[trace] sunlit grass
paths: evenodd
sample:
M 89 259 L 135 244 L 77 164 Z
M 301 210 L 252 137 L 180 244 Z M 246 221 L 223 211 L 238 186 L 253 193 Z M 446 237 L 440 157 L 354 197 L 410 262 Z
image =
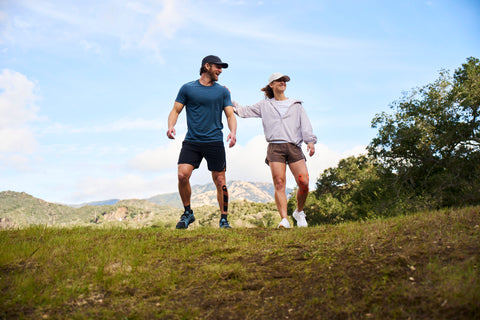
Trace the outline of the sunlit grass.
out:
M 480 207 L 429 212 L 407 216 L 328 226 L 282 230 L 271 228 L 240 228 L 226 230 L 210 227 L 183 230 L 152 228 L 131 229 L 119 228 L 52 228 L 38 227 L 0 232 L 0 318 L 53 319 L 136 319 L 155 318 L 178 319 L 238 318 L 265 319 L 293 318 L 298 319 L 360 318 L 471 319 L 480 316 L 480 279 L 478 266 L 480 261 Z

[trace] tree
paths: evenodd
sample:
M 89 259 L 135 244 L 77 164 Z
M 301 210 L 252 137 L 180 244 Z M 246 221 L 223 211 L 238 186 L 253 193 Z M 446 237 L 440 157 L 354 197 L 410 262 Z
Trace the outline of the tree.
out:
M 445 206 L 480 203 L 480 139 L 479 135 L 480 83 L 480 61 L 475 58 L 468 58 L 466 63 L 454 73 L 453 79 L 446 71 L 440 71 L 440 77 L 433 83 L 406 94 L 391 106 L 393 114 L 381 113 L 372 120 L 372 127 L 379 129 L 377 136 L 371 142 L 368 149 L 370 155 L 380 161 L 383 167 L 395 177 L 395 187 L 402 190 L 408 190 L 410 195 L 417 198 L 431 199 L 436 206 Z
M 310 221 L 315 224 L 324 223 L 334 223 L 349 220 L 360 220 L 381 215 L 386 215 L 385 206 L 385 200 L 389 198 L 386 193 L 389 189 L 384 186 L 382 168 L 377 165 L 374 159 L 365 155 L 361 155 L 357 157 L 350 157 L 340 160 L 337 167 L 329 168 L 325 170 L 317 181 L 316 185 L 316 189 L 313 193 L 315 197 L 308 198 L 305 207 L 305 211 Z

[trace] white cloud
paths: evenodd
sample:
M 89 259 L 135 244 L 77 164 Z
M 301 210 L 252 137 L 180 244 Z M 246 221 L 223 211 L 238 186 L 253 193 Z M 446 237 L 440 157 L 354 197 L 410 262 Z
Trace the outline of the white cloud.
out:
M 83 126 L 77 126 L 59 123 L 54 123 L 44 129 L 42 133 L 49 133 L 62 134 L 66 133 L 71 134 L 94 133 L 111 133 L 129 131 L 147 131 L 166 130 L 165 125 L 165 119 L 154 119 L 132 118 L 123 118 L 107 123 L 102 123 L 101 125 Z
M 116 40 L 121 48 L 126 49 L 137 48 L 149 51 L 159 58 L 166 41 L 173 38 L 177 32 L 188 20 L 190 4 L 188 0 L 134 1 L 124 3 L 120 1 L 90 1 L 78 3 L 50 1 L 31 1 L 19 0 L 15 4 L 9 5 L 0 17 L 0 22 L 4 21 L 6 26 L 3 37 L 9 41 L 24 46 L 48 46 L 53 43 L 57 46 L 62 43 L 69 45 L 73 44 L 96 54 L 101 54 L 108 39 Z
M 100 55 L 102 54 L 102 50 L 101 45 L 97 43 L 92 41 L 82 40 L 81 42 L 80 40 L 80 44 L 84 49 L 85 51 L 94 53 L 95 54 Z
M 231 149 L 227 149 L 227 180 L 258 181 L 270 182 L 272 180 L 270 169 L 265 163 L 267 144 L 263 135 L 252 138 L 244 147 L 238 145 Z M 310 178 L 310 187 L 313 189 L 317 180 L 322 172 L 327 168 L 336 166 L 340 160 L 349 156 L 358 155 L 365 152 L 365 146 L 358 146 L 343 152 L 332 150 L 327 146 L 322 144 L 316 144 L 316 151 L 313 157 L 308 156 L 305 143 L 302 145 L 303 151 L 307 158 L 307 166 Z M 288 168 L 287 170 L 287 184 L 290 188 L 295 186 L 295 180 Z
M 187 17 L 185 8 L 189 7 L 187 1 L 175 0 L 164 0 L 162 10 L 154 15 L 154 19 L 150 23 L 139 44 L 142 47 L 154 50 L 155 51 L 159 49 L 162 45 L 162 40 L 167 39 L 172 39 L 179 28 L 184 25 Z
M 30 160 L 27 156 L 19 154 L 1 154 L 0 152 L 0 163 L 4 165 L 5 167 L 14 169 L 15 171 L 20 172 L 29 172 L 33 169 L 30 166 Z
M 263 135 L 258 135 L 249 140 L 245 145 L 238 144 L 232 148 L 226 147 L 227 163 L 227 180 L 233 180 L 271 182 L 271 173 L 269 168 L 265 163 L 266 150 L 268 145 Z M 136 156 L 129 161 L 129 166 L 135 170 L 147 172 L 162 172 L 167 171 L 176 172 L 177 162 L 183 137 L 178 138 L 166 146 L 162 146 L 156 149 L 148 150 Z M 310 174 L 311 186 L 315 185 L 316 181 L 322 172 L 327 168 L 336 166 L 340 160 L 349 156 L 358 155 L 366 152 L 365 146 L 358 146 L 346 151 L 340 152 L 331 149 L 327 146 L 322 144 L 316 144 L 316 154 L 312 157 L 307 156 L 306 146 L 303 144 L 303 150 L 307 158 L 307 166 Z M 211 176 L 206 167 L 205 161 L 203 161 L 199 169 L 194 171 L 191 180 L 191 184 L 204 184 L 211 182 Z M 295 181 L 288 169 L 287 176 L 289 186 L 295 186 Z
M 166 146 L 162 146 L 155 149 L 147 150 L 137 155 L 132 159 L 128 163 L 129 167 L 139 171 L 143 171 L 158 172 L 166 170 L 176 170 L 177 166 L 177 162 L 183 139 L 183 137 L 176 137 L 176 139 L 170 141 Z
M 263 135 L 259 135 L 249 140 L 244 147 L 238 144 L 232 148 L 227 148 L 227 180 L 257 181 L 266 182 L 271 181 L 271 175 L 269 167 L 265 163 L 266 150 L 268 145 Z
M 350 156 L 356 156 L 366 153 L 366 146 L 357 146 L 349 150 L 341 152 L 336 151 L 331 149 L 327 146 L 322 144 L 316 144 L 316 150 L 315 154 L 312 158 L 307 155 L 307 166 L 309 171 L 310 181 L 310 186 L 312 189 L 315 185 L 316 181 L 323 172 L 326 169 L 337 166 L 339 161 Z M 304 150 L 305 155 L 307 150 Z
M 109 51 L 107 47 L 109 40 L 117 41 L 119 47 L 126 50 L 138 49 L 147 51 L 160 61 L 165 60 L 161 52 L 169 46 L 179 32 L 193 26 L 197 30 L 204 28 L 211 30 L 216 34 L 222 33 L 231 36 L 272 43 L 286 43 L 316 49 L 349 49 L 372 45 L 363 41 L 350 38 L 332 37 L 294 30 L 283 22 L 283 29 L 272 32 L 271 23 L 278 24 L 271 17 L 263 16 L 261 20 L 254 16 L 248 18 L 236 15 L 232 8 L 250 6 L 258 7 L 264 5 L 262 1 L 250 3 L 236 0 L 220 1 L 217 9 L 189 0 L 171 0 L 151 1 L 141 0 L 125 2 L 108 0 L 107 1 L 61 2 L 48 0 L 34 1 L 19 0 L 13 5 L 7 6 L 4 17 L 0 17 L 0 22 L 5 20 L 4 38 L 11 42 L 25 46 L 44 46 L 65 44 L 69 45 L 73 44 L 95 54 L 101 54 Z M 217 15 L 214 19 L 204 18 L 216 11 Z M 189 35 L 182 37 L 181 41 L 188 41 Z M 282 23 L 277 26 L 282 29 Z
M 177 179 L 176 175 L 169 174 L 158 176 L 152 179 L 146 179 L 140 175 L 128 174 L 114 178 L 90 177 L 82 178 L 77 184 L 75 189 L 79 191 L 73 193 L 71 200 L 78 203 L 93 201 L 104 200 L 116 198 L 121 199 L 144 199 L 162 193 L 176 192 Z M 171 185 L 175 186 L 172 191 Z
M 12 70 L 4 69 L 0 75 L 0 152 L 18 152 L 26 154 L 32 153 L 36 150 L 37 144 L 33 131 L 29 125 L 31 121 L 39 120 L 38 114 L 38 108 L 35 103 L 38 98 L 35 92 L 35 84 L 25 76 Z
M 77 183 L 71 201 L 82 202 L 115 198 L 125 199 L 138 198 L 143 199 L 157 194 L 177 192 L 177 161 L 183 137 L 178 137 L 166 146 L 146 151 L 137 155 L 129 161 L 128 166 L 139 173 L 124 173 L 114 178 L 91 176 L 81 178 Z M 245 146 L 237 145 L 232 148 L 227 148 L 227 171 L 226 175 L 228 181 L 234 180 L 268 182 L 272 182 L 270 169 L 264 162 L 267 146 L 264 136 L 259 135 L 249 140 Z M 326 145 L 316 145 L 316 154 L 312 157 L 307 157 L 307 165 L 310 176 L 310 186 L 313 191 L 316 181 L 322 172 L 326 169 L 337 165 L 340 159 L 353 155 L 357 155 L 366 151 L 362 145 L 345 152 L 339 152 L 329 149 Z M 204 160 L 199 169 L 194 171 L 190 181 L 191 185 L 212 183 L 211 175 Z M 295 187 L 295 180 L 287 168 L 287 187 Z

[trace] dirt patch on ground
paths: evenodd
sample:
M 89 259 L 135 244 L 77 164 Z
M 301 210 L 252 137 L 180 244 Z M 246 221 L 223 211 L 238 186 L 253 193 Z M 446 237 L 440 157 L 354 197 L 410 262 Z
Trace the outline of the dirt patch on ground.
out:
M 353 224 L 286 230 L 263 228 L 223 230 L 215 229 L 175 230 L 159 231 L 155 229 L 127 230 L 83 230 L 42 232 L 41 249 L 32 256 L 11 261 L 0 266 L 2 272 L 0 317 L 38 319 L 84 318 L 107 319 L 392 319 L 472 319 L 480 318 L 480 209 L 443 212 Z M 17 284 L 23 277 L 40 289 L 24 301 L 18 300 L 25 288 Z M 31 242 L 34 248 L 38 248 L 38 236 L 27 234 L 17 240 L 21 249 Z M 4 238 L 12 249 L 15 237 L 13 233 Z M 63 237 L 61 243 L 69 243 L 66 247 L 59 246 L 58 237 Z M 58 274 L 68 275 L 59 279 Z

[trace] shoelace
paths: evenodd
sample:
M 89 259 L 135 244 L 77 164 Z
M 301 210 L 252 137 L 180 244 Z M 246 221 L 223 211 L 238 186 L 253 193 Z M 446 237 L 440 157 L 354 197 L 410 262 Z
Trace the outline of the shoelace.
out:
M 192 214 L 185 212 L 187 213 L 182 214 L 181 219 L 179 220 L 183 221 L 186 221 L 190 219 L 190 215 Z

